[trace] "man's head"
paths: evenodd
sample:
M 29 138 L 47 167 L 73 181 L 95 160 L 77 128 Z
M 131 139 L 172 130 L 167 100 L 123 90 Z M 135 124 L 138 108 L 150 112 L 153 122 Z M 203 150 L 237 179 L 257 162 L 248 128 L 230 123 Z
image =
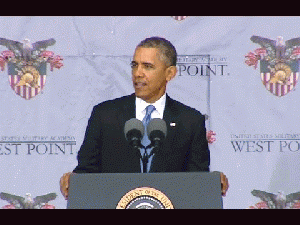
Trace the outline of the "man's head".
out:
M 159 99 L 165 92 L 166 88 L 166 84 L 175 76 L 177 71 L 176 67 L 177 55 L 175 47 L 167 40 L 163 38 L 157 37 L 150 37 L 140 42 L 140 43 L 136 48 L 131 66 L 132 68 L 132 78 L 136 96 L 143 99 L 147 102 L 152 103 Z

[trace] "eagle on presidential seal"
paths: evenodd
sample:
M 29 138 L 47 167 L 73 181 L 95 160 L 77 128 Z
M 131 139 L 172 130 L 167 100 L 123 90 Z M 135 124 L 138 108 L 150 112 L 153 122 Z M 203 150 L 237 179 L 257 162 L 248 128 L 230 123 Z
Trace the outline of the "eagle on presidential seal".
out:
M 23 40 L 23 42 L 16 41 L 4 38 L 0 38 L 0 45 L 4 46 L 8 48 L 8 50 L 5 50 L 0 53 L 0 65 L 1 71 L 4 71 L 6 66 L 8 71 L 10 87 L 14 90 L 16 94 L 27 100 L 28 100 L 37 95 L 42 91 L 45 85 L 47 68 L 47 63 L 51 64 L 50 65 L 50 70 L 53 71 L 53 68 L 61 68 L 63 65 L 62 60 L 64 59 L 58 55 L 54 55 L 53 51 L 46 51 L 46 48 L 55 44 L 57 42 L 52 38 L 45 40 L 38 41 L 33 43 L 27 38 Z
M 245 62 L 248 66 L 252 66 L 256 69 L 258 65 L 258 61 L 260 61 L 260 73 L 262 82 L 266 89 L 276 96 L 280 97 L 286 95 L 295 88 L 299 75 L 300 44 L 300 37 L 291 39 L 284 42 L 283 37 L 279 36 L 274 40 L 267 38 L 253 35 L 250 39 L 253 43 L 259 44 L 261 47 L 254 50 L 254 52 L 249 52 L 245 57 Z

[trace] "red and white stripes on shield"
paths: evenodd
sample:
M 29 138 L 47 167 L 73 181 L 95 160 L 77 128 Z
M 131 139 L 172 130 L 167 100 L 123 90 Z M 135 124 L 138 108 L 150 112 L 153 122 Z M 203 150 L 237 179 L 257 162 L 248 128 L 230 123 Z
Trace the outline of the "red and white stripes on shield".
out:
M 15 91 L 16 94 L 27 100 L 29 100 L 39 94 L 43 89 L 45 85 L 46 77 L 46 75 L 40 75 L 38 81 L 38 88 L 31 87 L 26 85 L 21 86 L 17 86 L 21 78 L 21 76 L 17 75 L 9 75 L 9 80 L 11 88 Z
M 293 90 L 297 83 L 297 81 L 299 77 L 299 72 L 293 72 L 290 76 L 288 81 L 289 82 L 285 84 L 275 83 L 269 82 L 271 78 L 271 74 L 269 73 L 261 73 L 261 78 L 264 85 L 271 93 L 279 97 L 283 96 L 290 92 L 292 90 Z

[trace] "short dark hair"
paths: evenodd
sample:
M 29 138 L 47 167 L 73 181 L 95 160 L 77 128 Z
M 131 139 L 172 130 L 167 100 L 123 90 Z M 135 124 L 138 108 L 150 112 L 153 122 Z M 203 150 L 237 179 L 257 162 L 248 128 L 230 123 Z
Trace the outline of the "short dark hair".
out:
M 164 60 L 167 66 L 176 66 L 177 58 L 177 53 L 175 48 L 172 43 L 164 38 L 156 36 L 152 36 L 154 37 L 150 37 L 143 40 L 137 45 L 136 49 L 139 47 L 151 48 L 155 48 L 159 49 L 161 53 L 163 58 L 162 60 Z

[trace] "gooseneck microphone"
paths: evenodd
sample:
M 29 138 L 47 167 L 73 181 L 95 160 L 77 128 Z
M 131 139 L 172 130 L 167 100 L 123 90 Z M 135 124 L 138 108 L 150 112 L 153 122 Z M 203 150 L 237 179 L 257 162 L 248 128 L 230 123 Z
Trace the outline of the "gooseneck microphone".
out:
M 138 150 L 143 147 L 141 144 L 141 140 L 144 135 L 145 130 L 143 123 L 139 120 L 135 118 L 133 118 L 125 122 L 124 131 L 125 137 L 126 139 L 132 147 Z M 140 153 L 139 154 L 140 156 Z
M 148 137 L 151 142 L 148 146 L 144 147 L 141 143 L 141 141 L 144 135 L 145 131 L 145 129 L 143 123 L 139 120 L 135 118 L 133 118 L 125 122 L 124 131 L 125 137 L 126 139 L 136 152 L 138 154 L 142 161 L 143 167 L 143 171 L 148 171 L 146 170 L 148 162 L 148 161 L 150 157 L 151 156 L 156 153 L 161 146 L 167 134 L 167 128 L 166 123 L 164 120 L 155 118 L 155 119 L 150 120 L 150 121 L 147 127 L 147 133 Z M 141 155 L 140 149 L 145 149 L 145 154 Z M 147 149 L 151 148 L 149 149 L 153 148 L 149 155 L 148 153 L 147 155 Z
M 153 118 L 149 123 L 147 127 L 147 134 L 151 143 L 147 148 L 152 147 L 153 147 L 153 149 L 149 156 L 149 157 L 157 151 L 162 144 L 166 137 L 167 133 L 167 126 L 165 121 L 161 119 L 157 118 Z

